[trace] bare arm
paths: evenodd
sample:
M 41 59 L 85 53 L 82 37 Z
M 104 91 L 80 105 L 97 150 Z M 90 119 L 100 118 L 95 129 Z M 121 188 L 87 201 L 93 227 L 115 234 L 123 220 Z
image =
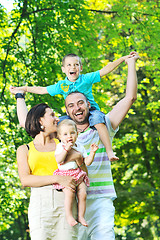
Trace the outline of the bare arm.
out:
M 17 114 L 19 122 L 21 127 L 25 128 L 25 124 L 26 118 L 28 112 L 24 98 L 17 98 Z M 24 91 L 20 90 L 15 90 L 15 87 L 11 86 L 10 88 L 10 92 L 14 95 L 17 93 L 22 93 L 23 95 Z
M 86 157 L 84 161 L 87 166 L 91 165 L 94 159 L 94 157 L 96 153 L 97 149 L 98 151 L 98 146 L 94 143 L 92 144 L 91 145 L 91 150 L 89 156 Z
M 85 163 L 83 162 L 84 163 L 80 165 L 79 168 L 85 172 L 86 172 L 88 176 L 88 170 Z
M 76 162 L 79 168 L 87 173 L 88 176 L 88 172 L 83 156 L 82 158 L 77 160 Z
M 17 150 L 17 155 L 18 171 L 20 179 L 21 182 L 24 187 L 39 187 L 48 185 L 56 183 L 58 183 L 66 187 L 70 188 L 75 189 L 75 182 L 72 177 L 64 176 L 49 175 L 47 176 L 40 176 L 32 175 L 28 164 L 28 150 L 26 146 L 27 145 L 21 145 Z
M 21 127 L 25 128 L 25 124 L 26 118 L 28 112 L 25 101 L 23 98 L 17 98 L 17 114 L 19 122 Z M 33 90 L 34 89 L 35 89 L 35 94 L 36 93 L 36 89 L 38 90 L 37 92 L 37 94 L 39 90 L 37 89 L 39 88 L 43 89 L 43 93 L 41 91 L 41 94 L 46 94 L 45 93 L 45 91 L 47 91 L 46 87 L 25 87 L 27 86 L 21 87 L 15 87 L 11 86 L 10 88 L 10 92 L 14 95 L 17 93 L 23 93 L 28 91 L 28 88 Z M 30 91 L 30 92 L 34 92 L 34 91 Z
M 108 63 L 108 64 L 99 71 L 100 73 L 100 77 L 104 77 L 102 76 L 106 75 L 111 72 L 123 62 L 127 59 L 132 57 L 133 56 L 133 52 L 131 52 L 130 55 L 127 55 L 122 57 L 118 59 L 113 62 Z
M 117 103 L 111 111 L 109 115 L 109 118 L 111 122 L 113 129 L 116 129 L 123 120 L 134 102 L 137 98 L 137 84 L 136 65 L 136 61 L 139 57 L 139 55 L 138 54 L 134 52 L 135 57 L 129 58 L 125 61 L 128 65 L 128 75 L 127 80 L 126 93 L 124 98 Z
M 35 86 L 29 86 L 15 87 L 12 86 L 12 90 L 18 92 L 20 91 L 33 93 L 38 94 L 48 94 L 47 87 Z
M 19 122 L 21 127 L 25 128 L 25 124 L 26 118 L 28 111 L 25 101 L 23 98 L 17 98 L 17 114 Z
M 70 151 L 73 145 L 73 143 L 69 142 L 68 141 L 65 145 L 64 149 L 60 152 L 62 153 L 56 154 L 55 153 L 55 157 L 58 164 L 59 162 L 59 164 L 62 163 L 62 164 L 66 162 L 65 161 L 69 151 Z M 83 156 L 80 160 L 80 157 L 77 161 L 76 159 L 76 162 L 79 168 L 84 171 L 88 174 L 88 171 L 84 161 L 83 160 Z
M 59 164 L 64 162 L 68 153 L 67 150 L 64 149 L 60 154 L 56 154 L 55 156 L 57 164 L 58 163 Z
M 66 142 L 64 149 L 58 154 L 55 154 L 55 156 L 57 163 L 63 163 L 65 160 L 69 151 L 70 151 L 73 145 L 74 144 L 70 142 Z

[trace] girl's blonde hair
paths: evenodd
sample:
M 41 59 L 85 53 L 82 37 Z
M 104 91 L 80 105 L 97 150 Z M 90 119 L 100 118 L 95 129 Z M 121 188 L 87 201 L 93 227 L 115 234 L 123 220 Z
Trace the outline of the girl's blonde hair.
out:
M 61 129 L 64 125 L 67 126 L 73 126 L 77 132 L 77 127 L 75 122 L 73 120 L 69 119 L 66 119 L 62 121 L 58 124 L 57 130 L 57 134 L 59 137 L 61 130 Z

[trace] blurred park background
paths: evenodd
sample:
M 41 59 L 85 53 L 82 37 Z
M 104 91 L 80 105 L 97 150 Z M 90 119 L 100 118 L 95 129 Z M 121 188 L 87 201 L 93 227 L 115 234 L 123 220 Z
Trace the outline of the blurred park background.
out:
M 29 240 L 27 212 L 30 189 L 22 189 L 17 172 L 16 153 L 18 146 L 31 140 L 23 129 L 19 126 L 16 113 L 16 101 L 9 91 L 10 85 L 19 86 L 26 84 L 30 86 L 35 85 L 45 86 L 55 83 L 64 77 L 61 71 L 61 62 L 64 55 L 70 53 L 77 53 L 82 59 L 84 73 L 98 70 L 109 62 L 128 54 L 133 50 L 137 51 L 141 58 L 137 62 L 138 88 L 138 97 L 126 118 L 121 125 L 113 143 L 113 147 L 120 159 L 117 163 L 112 163 L 113 177 L 118 197 L 114 202 L 116 208 L 115 221 L 116 240 L 130 240 L 134 239 L 143 240 L 160 240 L 160 194 L 159 190 L 160 184 L 160 111 L 160 4 L 158 0 L 54 0 L 16 0 L 10 12 L 0 3 L 0 99 L 1 103 L 0 120 L 0 228 L 0 240 Z M 94 85 L 93 92 L 95 99 L 106 114 L 124 94 L 126 84 L 127 72 L 127 65 L 123 62 L 114 72 L 102 78 L 101 83 Z M 63 97 L 59 96 L 53 97 L 46 95 L 40 96 L 27 93 L 26 98 L 28 109 L 37 103 L 46 102 L 55 110 L 58 116 L 65 113 Z

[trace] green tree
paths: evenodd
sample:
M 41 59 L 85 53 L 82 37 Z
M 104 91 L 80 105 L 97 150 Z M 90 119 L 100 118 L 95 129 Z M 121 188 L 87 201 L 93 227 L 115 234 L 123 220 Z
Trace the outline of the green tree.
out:
M 159 141 L 159 120 L 160 116 L 159 111 L 159 88 L 160 84 L 159 69 L 160 35 L 158 30 L 159 26 L 159 2 L 145 1 L 110 1 L 106 4 L 101 1 L 90 1 L 90 8 L 95 15 L 98 22 L 106 22 L 101 28 L 101 37 L 99 41 L 107 42 L 106 46 L 103 44 L 104 53 L 108 54 L 107 58 L 117 57 L 122 54 L 119 53 L 134 49 L 139 52 L 141 59 L 137 65 L 139 86 L 138 89 L 138 96 L 137 101 L 129 112 L 129 117 L 125 119 L 115 140 L 117 154 L 120 158 L 119 162 L 113 165 L 113 174 L 118 195 L 118 199 L 115 202 L 117 211 L 116 218 L 116 225 L 117 239 L 147 239 L 158 239 L 160 235 L 159 228 L 159 211 L 160 207 L 159 203 L 160 198 L 159 191 L 160 182 L 159 177 L 160 166 Z M 110 77 L 111 83 L 111 99 L 107 102 L 113 104 L 117 102 L 117 93 L 124 95 L 124 72 L 120 70 Z
M 120 160 L 112 165 L 113 175 L 118 197 L 115 201 L 116 209 L 116 239 L 156 239 L 160 238 L 159 225 L 160 207 L 159 182 L 160 160 L 159 153 L 160 149 L 159 142 L 159 124 L 160 116 L 159 112 L 160 104 L 159 99 L 160 81 L 159 66 L 160 44 L 160 10 L 158 1 L 137 0 L 123 1 L 114 0 L 102 1 L 97 0 L 77 1 L 25 0 L 17 0 L 11 14 L 7 14 L 2 6 L 0 6 L 0 41 L 1 45 L 0 54 L 0 83 L 1 113 L 0 142 L 1 146 L 0 157 L 0 167 L 1 177 L 0 186 L 1 190 L 0 239 L 29 239 L 27 213 L 29 194 L 29 190 L 22 189 L 18 176 L 16 161 L 16 150 L 18 146 L 31 140 L 19 126 L 17 120 L 15 104 L 15 100 L 10 94 L 9 89 L 10 85 L 20 86 L 26 84 L 44 86 L 55 83 L 59 80 L 65 78 L 61 71 L 61 61 L 64 55 L 71 52 L 78 54 L 83 59 L 83 73 L 98 70 L 109 61 L 113 61 L 135 49 L 141 57 L 137 64 L 137 71 L 139 84 L 137 101 L 133 106 L 128 115 L 121 125 L 114 142 L 115 149 Z M 104 112 L 108 112 L 117 101 L 124 96 L 127 72 L 127 66 L 123 63 L 117 70 L 102 79 L 101 83 L 94 86 L 93 92 L 96 100 Z M 29 108 L 39 102 L 47 102 L 60 114 L 65 113 L 64 102 L 61 96 L 51 98 L 47 95 L 41 96 L 26 94 L 26 101 Z

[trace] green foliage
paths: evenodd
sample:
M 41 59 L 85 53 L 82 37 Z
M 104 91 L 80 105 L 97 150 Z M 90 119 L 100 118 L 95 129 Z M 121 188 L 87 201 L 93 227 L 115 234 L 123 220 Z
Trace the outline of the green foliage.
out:
M 159 186 L 160 162 L 159 128 L 160 116 L 159 112 L 160 106 L 159 94 L 160 90 L 160 72 L 159 67 L 160 45 L 160 10 L 158 1 L 136 0 L 115 0 L 109 1 L 97 0 L 75 1 L 25 0 L 17 0 L 11 14 L 7 14 L 0 5 L 0 42 L 1 46 L 0 53 L 0 95 L 1 101 L 0 126 L 0 186 L 1 190 L 0 239 L 29 239 L 28 230 L 27 214 L 29 191 L 23 190 L 18 177 L 16 159 L 16 150 L 19 145 L 27 143 L 31 140 L 24 131 L 19 127 L 16 114 L 15 100 L 9 91 L 10 85 L 20 86 L 25 84 L 45 86 L 55 83 L 64 77 L 61 71 L 61 61 L 64 55 L 73 52 L 77 54 L 82 58 L 83 66 L 83 73 L 97 70 L 108 63 L 135 50 L 140 54 L 141 58 L 137 63 L 137 71 L 139 87 L 137 100 L 121 125 L 114 141 L 114 147 L 120 160 L 112 165 L 113 175 L 118 197 L 115 201 L 116 209 L 116 239 L 138 239 L 157 240 L 160 236 L 159 228 L 160 202 Z M 110 74 L 102 78 L 101 84 L 96 84 L 93 89 L 94 96 L 103 111 L 107 113 L 118 100 L 124 96 L 127 73 L 127 68 L 124 62 L 120 67 Z M 61 96 L 51 98 L 47 95 L 40 96 L 27 94 L 26 99 L 28 108 L 39 102 L 46 102 L 56 110 L 57 114 L 65 113 L 64 101 Z

